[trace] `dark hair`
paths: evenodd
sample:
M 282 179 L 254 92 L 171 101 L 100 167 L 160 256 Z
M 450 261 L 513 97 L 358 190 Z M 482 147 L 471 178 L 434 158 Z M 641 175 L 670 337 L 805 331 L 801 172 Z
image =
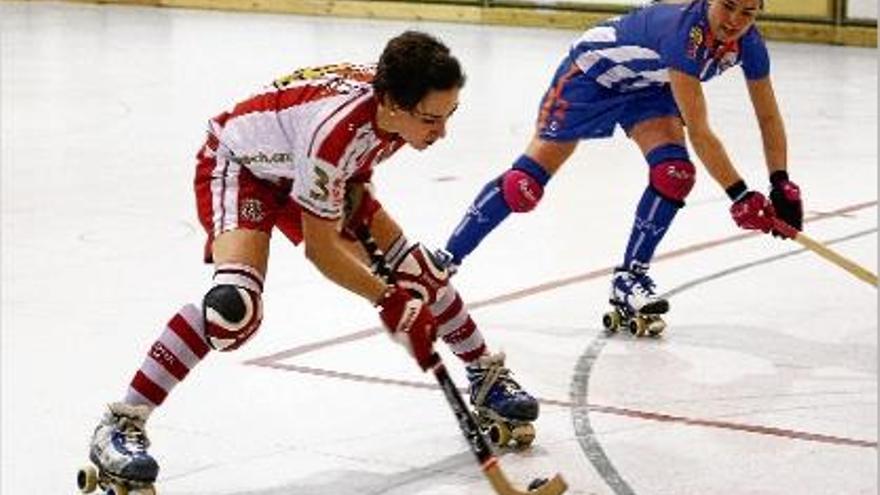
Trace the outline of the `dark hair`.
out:
M 444 44 L 430 35 L 416 31 L 406 31 L 388 42 L 379 60 L 373 84 L 376 94 L 381 98 L 387 95 L 396 104 L 404 109 L 411 110 L 432 90 L 445 90 L 464 87 L 465 77 L 458 61 Z
M 759 6 L 759 10 L 764 10 L 764 0 L 760 0 Z M 663 0 L 652 0 L 652 3 L 664 3 Z M 668 2 L 671 3 L 676 3 L 674 2 Z

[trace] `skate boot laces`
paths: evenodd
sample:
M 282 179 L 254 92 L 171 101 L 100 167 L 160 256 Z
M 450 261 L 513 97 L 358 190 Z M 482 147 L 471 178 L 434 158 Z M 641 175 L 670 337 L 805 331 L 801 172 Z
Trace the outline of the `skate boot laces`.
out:
M 511 421 L 530 422 L 538 418 L 539 406 L 537 400 L 526 392 L 517 381 L 512 378 L 512 372 L 504 366 L 505 357 L 503 353 L 481 357 L 478 362 L 468 368 L 468 377 L 470 381 L 470 395 L 471 403 L 480 415 L 502 421 Z
M 150 443 L 145 430 L 145 425 L 149 410 L 144 406 L 132 406 L 122 403 L 109 404 L 107 415 L 103 422 L 109 430 L 109 439 L 114 449 L 122 454 L 135 457 L 145 455 Z
M 473 396 L 473 401 L 475 405 L 480 405 L 484 404 L 487 397 L 495 385 L 503 388 L 510 395 L 515 395 L 521 391 L 521 387 L 511 376 L 511 372 L 508 368 L 504 367 L 505 355 L 502 351 L 496 354 L 484 356 L 479 359 L 476 366 L 469 368 L 469 372 L 472 376 L 472 385 L 479 385 L 476 392 Z
M 656 285 L 650 276 L 646 274 L 634 274 L 632 283 L 633 291 L 647 298 L 653 298 L 655 295 L 655 290 Z
M 644 308 L 658 303 L 660 298 L 656 295 L 655 288 L 656 286 L 652 278 L 643 270 L 630 270 L 619 268 L 615 272 L 613 280 L 610 299 L 611 303 L 619 306 L 623 306 L 634 312 L 640 311 Z
M 150 442 L 143 428 L 143 424 L 138 425 L 136 421 L 126 417 L 120 417 L 116 419 L 117 440 L 115 440 L 124 450 L 133 453 L 139 453 L 146 452 L 150 445 Z

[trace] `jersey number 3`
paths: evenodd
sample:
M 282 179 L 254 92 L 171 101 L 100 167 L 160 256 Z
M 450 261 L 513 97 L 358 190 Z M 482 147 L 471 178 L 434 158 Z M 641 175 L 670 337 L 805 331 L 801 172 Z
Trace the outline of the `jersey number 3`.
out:
M 317 201 L 326 201 L 329 196 L 329 176 L 324 170 L 317 166 L 313 168 L 315 176 L 315 182 L 309 193 L 310 199 Z

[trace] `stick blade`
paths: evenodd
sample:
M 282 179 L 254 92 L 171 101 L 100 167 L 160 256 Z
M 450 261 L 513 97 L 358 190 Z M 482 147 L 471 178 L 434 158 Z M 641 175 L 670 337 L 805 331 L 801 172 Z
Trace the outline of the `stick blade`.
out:
M 536 489 L 526 491 L 522 491 L 515 488 L 511 484 L 500 468 L 497 462 L 490 462 L 488 466 L 483 470 L 495 491 L 499 495 L 560 495 L 566 492 L 568 486 L 559 473 L 555 474 L 553 478 Z
M 526 492 L 530 495 L 560 495 L 567 491 L 568 486 L 560 474 L 557 473 L 553 478 L 536 489 Z

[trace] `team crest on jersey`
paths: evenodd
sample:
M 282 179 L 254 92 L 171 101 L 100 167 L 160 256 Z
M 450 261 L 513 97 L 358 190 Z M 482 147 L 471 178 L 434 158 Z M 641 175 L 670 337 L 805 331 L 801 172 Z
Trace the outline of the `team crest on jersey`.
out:
M 343 200 L 345 195 L 345 180 L 338 177 L 331 182 L 330 187 L 330 195 L 333 202 L 338 202 Z
M 242 201 L 240 207 L 240 215 L 242 219 L 252 222 L 259 222 L 263 220 L 266 215 L 264 206 L 261 200 L 254 198 L 247 198 Z
M 702 28 L 698 26 L 693 26 L 689 33 L 687 51 L 687 56 L 692 59 L 696 59 L 698 54 L 699 49 L 702 45 L 704 41 L 704 36 Z

